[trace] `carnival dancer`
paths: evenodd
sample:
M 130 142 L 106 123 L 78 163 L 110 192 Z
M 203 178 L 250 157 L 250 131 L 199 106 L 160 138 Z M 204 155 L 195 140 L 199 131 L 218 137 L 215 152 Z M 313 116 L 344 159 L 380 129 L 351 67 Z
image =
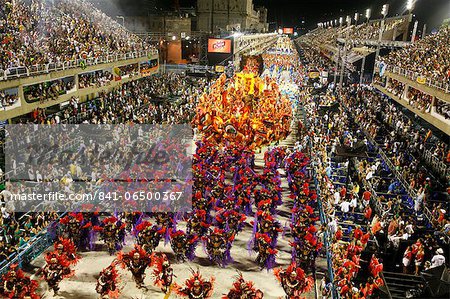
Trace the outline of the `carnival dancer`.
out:
M 117 262 L 113 262 L 111 265 L 101 271 L 97 280 L 96 291 L 99 295 L 99 299 L 115 299 L 119 298 L 120 290 L 118 285 L 120 280 L 118 271 L 115 267 Z
M 274 240 L 266 233 L 255 233 L 254 249 L 258 255 L 257 254 L 256 262 L 263 268 L 271 269 L 275 264 L 275 257 L 277 253 L 274 244 Z
M 17 264 L 13 264 L 7 273 L 1 277 L 2 284 L 0 286 L 0 294 L 3 298 L 18 299 L 28 298 L 33 299 L 39 299 L 40 297 L 37 293 L 38 286 L 38 282 L 27 277 L 23 271 L 19 268 Z
M 263 297 L 263 293 L 260 289 L 256 289 L 253 282 L 251 281 L 245 281 L 241 272 L 240 274 L 238 275 L 233 283 L 232 287 L 228 293 L 221 298 L 224 299 L 262 299 Z
M 224 267 L 232 261 L 230 254 L 231 247 L 235 237 L 235 234 L 231 231 L 227 231 L 218 228 L 210 229 L 209 230 L 208 234 L 201 239 L 204 241 L 207 253 L 210 259 L 215 262 L 220 266 Z
M 49 289 L 53 290 L 55 296 L 59 290 L 59 285 L 62 280 L 69 277 L 73 276 L 74 271 L 70 269 L 70 263 L 65 255 L 58 255 L 54 253 L 47 253 L 46 257 L 45 255 L 46 265 L 42 269 L 43 279 L 47 282 Z
M 69 265 L 73 265 L 77 264 L 80 258 L 81 257 L 77 255 L 77 249 L 74 243 L 71 239 L 59 238 L 54 244 L 54 249 L 53 253 L 57 255 L 58 256 L 64 256 L 64 260 L 65 259 L 71 264 Z
M 289 265 L 287 269 L 278 268 L 274 269 L 274 274 L 276 278 L 280 283 L 282 287 L 286 294 L 286 299 L 291 299 L 300 298 L 300 295 L 304 293 L 309 291 L 313 286 L 314 282 L 312 276 L 306 276 L 305 272 L 299 266 L 298 268 L 295 262 Z
M 198 270 L 196 271 L 191 270 L 192 274 L 190 278 L 185 281 L 184 287 L 178 285 L 178 284 L 174 283 L 174 292 L 180 296 L 185 297 L 189 299 L 206 299 L 211 298 L 213 293 L 215 277 L 210 277 L 209 281 L 203 278 Z
M 83 213 L 70 213 L 64 217 L 60 219 L 60 223 L 63 228 L 63 237 L 71 240 L 79 250 L 92 249 L 92 243 L 91 245 L 92 235 L 92 230 L 91 232 L 92 223 L 84 219 Z
M 166 255 L 162 253 L 158 254 L 154 254 L 153 259 L 153 266 L 155 267 L 152 274 L 154 278 L 154 285 L 158 287 L 166 294 L 170 294 L 172 286 L 173 281 L 173 277 L 177 277 L 173 273 L 173 269 Z
M 187 234 L 182 230 L 176 230 L 170 229 L 170 241 L 171 247 L 175 254 L 175 257 L 180 261 L 193 260 L 194 256 L 195 249 L 198 243 L 199 239 L 198 235 L 191 235 Z
M 220 209 L 217 213 L 215 219 L 219 228 L 227 231 L 232 233 L 232 234 L 236 235 L 243 229 L 245 222 L 246 218 L 245 214 L 237 212 L 238 211 L 232 210 Z
M 125 237 L 125 231 L 126 223 L 123 223 L 115 217 L 113 216 L 111 217 L 105 218 L 102 222 L 100 226 L 93 226 L 94 231 L 99 232 L 102 239 L 108 248 L 108 252 L 112 255 L 118 250 L 121 250 L 123 246 Z
M 206 234 L 210 225 L 210 223 L 208 223 L 207 211 L 202 209 L 200 210 L 196 210 L 192 211 L 188 217 L 187 224 L 187 228 L 186 230 L 187 234 L 194 234 L 200 236 L 202 236 Z
M 135 227 L 133 232 L 137 239 L 137 244 L 141 246 L 146 252 L 150 253 L 154 251 L 159 244 L 161 239 L 164 237 L 166 230 L 165 226 L 161 228 L 157 225 L 152 225 L 152 223 L 148 221 L 143 221 Z
M 140 220 L 142 217 L 142 212 L 123 212 L 120 216 L 121 221 L 125 223 L 126 223 L 126 229 L 128 232 L 132 232 L 135 227 L 139 224 Z
M 152 259 L 149 253 L 142 249 L 139 245 L 135 245 L 133 250 L 128 253 L 119 252 L 116 259 L 120 262 L 123 269 L 127 268 L 127 269 L 131 271 L 132 275 L 137 287 L 140 288 L 146 289 L 145 285 L 144 287 L 145 272 L 148 267 L 152 265 Z

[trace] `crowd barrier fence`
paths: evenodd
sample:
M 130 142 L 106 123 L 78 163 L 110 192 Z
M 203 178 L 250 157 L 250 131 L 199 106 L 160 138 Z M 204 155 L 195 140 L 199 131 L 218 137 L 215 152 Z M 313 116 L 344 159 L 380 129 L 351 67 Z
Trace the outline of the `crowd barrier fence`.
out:
M 387 65 L 386 70 L 391 72 L 405 77 L 415 82 L 417 82 L 418 77 L 424 77 L 419 73 L 415 72 L 401 68 L 402 67 Z M 425 85 L 442 91 L 446 93 L 450 93 L 450 84 L 445 82 L 434 79 L 427 77 L 426 78 Z M 379 62 L 376 63 L 377 69 L 379 66 Z
M 85 67 L 132 59 L 152 56 L 158 54 L 158 49 L 151 49 L 146 51 L 137 51 L 119 54 L 110 54 L 105 56 L 91 57 L 84 59 L 76 59 L 67 61 L 33 65 L 29 66 L 22 66 L 12 67 L 5 70 L 0 69 L 0 80 L 9 80 L 24 77 L 34 76 L 51 73 L 52 72 L 77 68 L 85 69 Z

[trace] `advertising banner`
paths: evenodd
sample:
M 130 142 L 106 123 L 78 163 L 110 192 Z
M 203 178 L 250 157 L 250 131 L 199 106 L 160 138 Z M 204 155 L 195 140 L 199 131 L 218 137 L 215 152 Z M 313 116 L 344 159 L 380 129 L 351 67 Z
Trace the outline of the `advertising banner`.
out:
M 221 53 L 230 54 L 231 52 L 231 40 L 229 39 L 208 39 L 208 53 Z

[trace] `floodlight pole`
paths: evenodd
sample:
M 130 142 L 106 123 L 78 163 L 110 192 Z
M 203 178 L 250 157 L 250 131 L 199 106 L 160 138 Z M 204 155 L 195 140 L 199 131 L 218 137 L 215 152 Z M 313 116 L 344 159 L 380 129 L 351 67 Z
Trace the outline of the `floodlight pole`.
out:
M 341 50 L 339 44 L 338 45 L 338 55 L 336 59 L 336 62 L 334 74 L 334 79 L 333 81 L 335 87 L 337 83 L 337 72 L 339 69 L 339 62 L 341 54 Z M 342 16 L 339 20 L 338 39 L 340 36 L 342 25 Z
M 388 13 L 389 6 L 390 5 L 386 4 L 382 6 L 384 7 L 383 8 L 382 12 L 383 18 L 381 21 L 380 29 L 379 30 L 379 34 L 376 51 L 374 67 L 372 77 L 372 83 L 374 78 L 376 70 L 376 63 L 378 59 L 380 52 L 382 37 L 384 29 L 385 23 L 385 19 Z
M 350 26 L 351 22 L 351 18 L 349 17 L 347 17 L 346 22 L 347 22 L 347 26 L 346 31 L 344 43 L 343 59 L 341 68 L 340 75 L 339 87 L 342 89 L 343 81 L 344 74 L 347 61 L 347 45 L 349 37 L 349 32 L 348 27 Z

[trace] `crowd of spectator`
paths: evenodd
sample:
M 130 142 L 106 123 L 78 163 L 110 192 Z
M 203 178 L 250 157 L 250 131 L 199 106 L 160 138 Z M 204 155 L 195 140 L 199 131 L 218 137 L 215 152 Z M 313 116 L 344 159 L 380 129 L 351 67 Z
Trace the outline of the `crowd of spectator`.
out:
M 404 262 L 401 268 L 405 273 L 418 275 L 423 271 L 446 263 L 440 237 L 449 235 L 449 221 L 443 215 L 443 206 L 435 206 L 434 208 L 443 220 L 444 226 L 436 225 L 438 233 L 432 229 L 423 239 L 424 219 L 421 208 L 416 210 L 408 205 L 399 182 L 392 175 L 380 159 L 357 158 L 354 172 L 350 162 L 340 162 L 335 156 L 337 146 L 352 146 L 360 142 L 369 143 L 355 124 L 359 123 L 366 129 L 364 120 L 378 114 L 365 106 L 358 106 L 358 102 L 370 98 L 370 94 L 354 89 L 348 89 L 339 96 L 351 108 L 351 112 L 341 108 L 329 114 L 320 115 L 315 104 L 310 103 L 307 107 L 307 118 L 311 120 L 309 138 L 313 138 L 312 152 L 316 153 L 314 161 L 320 188 L 320 195 L 330 237 L 335 288 L 343 298 L 356 298 L 360 296 L 375 295 L 375 290 L 384 284 L 380 274 L 383 270 L 396 271 L 396 263 Z M 401 258 L 408 254 L 408 250 L 413 252 L 409 261 Z M 428 184 L 425 179 L 422 188 L 426 189 Z M 373 106 L 380 110 L 381 102 Z M 351 113 L 355 112 L 355 121 Z M 320 105 L 327 104 L 321 100 Z M 369 146 L 368 151 L 374 150 Z M 347 176 L 346 171 L 351 172 Z
M 195 112 L 196 98 L 200 96 L 208 86 L 208 80 L 201 78 L 193 78 L 175 74 L 164 74 L 143 78 L 139 80 L 126 83 L 112 91 L 107 93 L 103 93 L 96 99 L 82 103 L 76 98 L 72 98 L 64 110 L 51 115 L 46 115 L 45 109 L 38 109 L 32 115 L 34 123 L 47 124 L 65 123 L 69 122 L 76 123 L 108 124 L 129 122 L 151 124 L 161 123 L 169 124 L 190 123 Z M 2 204 L 2 213 L 0 220 L 3 228 L 0 238 L 0 252 L 1 260 L 7 262 L 10 255 L 16 252 L 19 247 L 29 241 L 44 228 L 48 226 L 49 222 L 59 216 L 55 213 L 30 213 L 25 216 L 21 213 L 15 213 L 13 208 L 7 206 L 0 200 Z M 47 170 L 29 169 L 28 176 L 39 181 L 49 180 L 52 171 Z M 9 195 L 12 191 L 7 188 L 0 194 L 0 199 Z M 166 97 L 177 97 L 171 100 Z M 60 176 L 65 177 L 61 172 Z
M 207 85 L 207 80 L 200 78 L 193 78 L 175 74 L 163 74 L 140 79 L 123 84 L 112 91 L 107 93 L 102 93 L 98 98 L 81 104 L 76 98 L 73 98 L 68 106 L 62 111 L 44 118 L 40 117 L 34 119 L 34 122 L 44 123 L 85 122 L 99 124 L 131 122 L 142 123 L 167 123 L 171 124 L 188 122 L 192 118 L 195 105 L 195 99 L 202 94 Z
M 81 0 L 68 1 L 64 0 L 47 1 L 41 0 L 18 0 L 14 1 L 0 0 L 0 69 L 4 70 L 14 67 L 63 62 L 78 59 L 95 58 L 101 56 L 120 54 L 146 49 L 147 47 L 138 37 L 130 33 L 124 28 L 100 11 L 87 1 Z
M 417 109 L 423 113 L 429 113 L 431 110 L 432 103 L 433 99 L 433 96 L 427 94 L 411 87 L 408 90 L 407 96 L 409 105 Z
M 11 258 L 17 251 L 20 247 L 26 244 L 32 244 L 33 238 L 39 234 L 44 229 L 48 226 L 51 221 L 57 218 L 56 213 L 45 212 L 41 213 L 17 213 L 7 208 L 4 203 L 4 198 L 8 196 L 9 191 L 3 190 L 0 194 L 0 207 L 1 211 L 0 218 L 0 223 L 1 227 L 0 232 L 0 267 L 11 260 Z
M 342 98 L 346 104 L 354 110 L 356 118 L 364 129 L 373 139 L 378 141 L 397 171 L 401 174 L 410 187 L 418 195 L 414 199 L 415 203 L 414 207 L 417 212 L 422 212 L 424 203 L 431 199 L 434 192 L 440 189 L 445 192 L 445 186 L 439 187 L 438 179 L 432 178 L 430 171 L 422 167 L 420 158 L 416 158 L 425 150 L 427 141 L 430 142 L 431 132 L 415 129 L 413 122 L 402 114 L 395 105 L 376 92 L 368 88 L 359 89 L 358 97 L 351 97 L 347 94 L 342 94 Z M 441 161 L 445 161 L 449 153 L 450 149 L 443 141 L 436 141 L 429 144 L 429 148 Z M 441 219 L 440 227 L 445 224 L 445 219 Z
M 450 47 L 448 47 L 450 40 L 450 29 L 447 27 L 443 27 L 436 34 L 432 34 L 408 46 L 397 51 L 393 51 L 388 55 L 380 59 L 392 67 L 400 67 L 407 71 L 412 71 L 417 76 L 422 76 L 441 83 L 450 84 Z
M 438 99 L 436 99 L 436 112 L 444 117 L 446 118 L 444 119 L 450 119 L 450 103 L 442 101 Z
M 350 39 L 373 40 L 378 40 L 379 36 L 379 33 L 381 25 L 381 21 L 374 21 L 376 22 L 371 22 L 358 25 L 359 26 L 354 26 L 350 29 L 349 36 Z M 402 26 L 406 21 L 406 19 L 394 19 L 392 20 L 386 20 L 383 30 L 383 34 L 392 30 L 396 27 Z M 384 34 L 382 37 L 383 40 L 387 38 Z
M 130 64 L 128 65 L 120 66 L 119 68 L 121 77 L 122 76 L 127 76 L 125 75 L 133 76 L 139 74 L 139 68 L 138 64 Z
M 388 80 L 387 90 L 389 91 L 398 97 L 403 98 L 404 90 L 405 92 L 405 84 L 397 80 L 393 79 L 389 77 Z
M 320 113 L 316 105 L 333 106 L 333 96 L 313 96 L 314 100 L 306 106 L 306 117 L 311 123 L 309 136 L 304 138 L 312 138 L 312 151 L 316 156 L 315 163 L 321 193 L 320 193 L 329 235 L 331 239 L 332 261 L 336 289 L 343 298 L 356 298 L 360 295 L 366 297 L 365 291 L 369 290 L 371 296 L 373 289 L 367 286 L 380 286 L 382 282 L 377 274 L 384 269 L 418 275 L 423 271 L 446 264 L 446 253 L 450 232 L 450 220 L 448 216 L 448 185 L 435 176 L 429 167 L 423 165 L 422 155 L 426 149 L 441 161 L 449 163 L 450 149 L 447 142 L 439 140 L 428 130 L 415 123 L 413 119 L 404 114 L 397 104 L 371 87 L 352 87 L 341 90 L 336 97 L 345 104 L 337 110 L 332 108 L 331 113 Z M 349 162 L 339 162 L 333 158 L 338 146 L 350 146 L 362 142 L 367 145 L 369 151 L 375 151 L 374 146 L 364 137 L 365 133 L 379 146 L 391 162 L 390 167 L 381 159 L 356 158 L 356 178 Z M 382 260 L 372 256 L 367 272 L 368 253 L 372 250 L 370 241 L 368 248 L 361 241 L 361 231 L 375 237 L 377 246 L 376 253 L 381 255 Z M 410 197 L 390 169 L 398 172 L 417 196 Z M 402 95 L 405 88 L 392 79 L 389 83 L 391 93 Z M 312 61 L 323 58 L 318 51 L 311 51 Z M 425 205 L 431 212 L 431 217 L 424 217 Z M 360 284 L 362 271 L 367 281 L 366 285 Z M 359 252 L 366 252 L 365 259 L 361 263 Z M 424 289 L 410 289 L 423 294 Z M 426 229 L 428 220 L 433 229 Z
M 323 54 L 318 52 L 317 48 L 311 46 L 307 43 L 303 42 L 301 42 L 302 53 L 304 57 L 308 62 L 309 60 L 309 68 L 312 69 L 323 69 L 330 70 L 333 68 L 333 64 L 331 60 Z
M 350 145 L 362 139 L 363 135 L 349 130 L 350 122 L 349 115 L 343 110 L 321 115 L 318 111 L 320 106 L 332 106 L 336 104 L 335 97 L 330 95 L 310 102 L 306 105 L 306 119 L 310 119 L 309 134 L 303 139 L 309 142 L 311 137 L 311 151 L 313 155 L 313 164 L 316 169 L 316 174 L 320 189 L 320 197 L 330 244 L 329 247 L 334 276 L 333 285 L 342 298 L 358 298 L 375 293 L 378 288 L 383 285 L 383 280 L 379 277 L 382 267 L 374 255 L 370 261 L 361 259 L 363 252 L 371 251 L 369 242 L 373 237 L 369 225 L 373 217 L 370 192 L 364 188 L 362 179 L 352 175 L 346 177 L 346 173 L 352 171 L 349 167 L 349 162 L 337 162 L 334 157 L 337 145 Z M 372 271 L 372 267 L 376 267 L 377 271 Z
M 79 88 L 81 89 L 91 87 L 102 87 L 108 85 L 113 79 L 113 75 L 110 71 L 101 70 L 97 71 L 88 73 L 83 73 L 78 75 Z
M 5 109 L 8 107 L 13 105 L 19 101 L 19 97 L 17 93 L 13 94 L 6 93 L 4 90 L 0 90 L 0 109 Z
M 381 24 L 381 20 L 374 20 L 376 21 L 367 22 L 357 25 L 350 25 L 344 24 L 341 26 L 337 25 L 337 26 L 320 27 L 302 37 L 303 40 L 306 39 L 316 45 L 336 45 L 337 38 L 345 38 L 347 37 L 352 40 L 378 40 Z M 383 40 L 387 39 L 392 40 L 392 34 L 385 35 L 391 32 L 397 27 L 403 26 L 407 19 L 387 19 L 383 28 L 382 37 Z
M 55 100 L 61 95 L 65 94 L 71 90 L 75 87 L 75 81 L 73 77 L 56 80 L 44 82 L 37 84 L 26 86 L 25 85 L 23 89 L 25 100 L 31 102 L 36 101 L 45 102 L 49 100 Z

